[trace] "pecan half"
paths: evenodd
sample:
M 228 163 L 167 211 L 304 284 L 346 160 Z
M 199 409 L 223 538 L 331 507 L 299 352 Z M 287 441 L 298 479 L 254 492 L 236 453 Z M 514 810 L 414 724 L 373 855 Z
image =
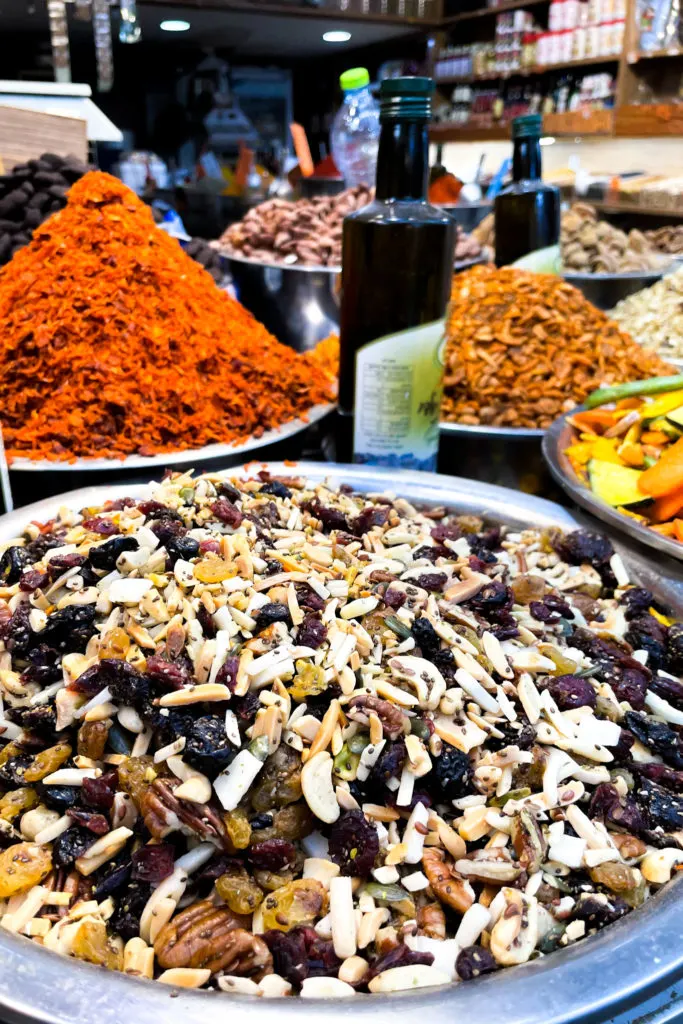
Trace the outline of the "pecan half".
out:
M 207 968 L 214 974 L 223 971 L 232 975 L 260 978 L 272 972 L 272 958 L 266 944 L 259 938 L 240 926 L 246 919 L 234 914 L 226 907 L 216 907 L 208 900 L 196 903 L 178 914 L 162 928 L 155 943 L 155 953 L 160 966 L 164 968 Z
M 157 778 L 141 797 L 140 808 L 145 824 L 154 838 L 161 839 L 184 824 L 194 835 L 207 839 L 219 838 L 225 850 L 233 854 L 235 850 L 229 837 L 224 823 L 218 811 L 209 804 L 198 804 L 176 799 L 173 792 L 181 783 L 180 779 Z
M 446 936 L 446 921 L 444 912 L 439 903 L 432 902 L 418 909 L 417 913 L 418 935 L 422 935 L 439 940 L 445 940 Z
M 360 695 L 351 699 L 348 708 L 348 716 L 351 720 L 368 725 L 370 712 L 375 712 L 379 718 L 385 735 L 394 740 L 403 733 L 404 715 L 400 709 L 386 700 L 372 695 Z
M 424 872 L 428 879 L 432 890 L 439 900 L 461 913 L 465 913 L 474 902 L 474 892 L 470 884 L 465 880 L 446 862 L 444 853 L 436 848 L 428 847 L 423 850 L 422 863 Z

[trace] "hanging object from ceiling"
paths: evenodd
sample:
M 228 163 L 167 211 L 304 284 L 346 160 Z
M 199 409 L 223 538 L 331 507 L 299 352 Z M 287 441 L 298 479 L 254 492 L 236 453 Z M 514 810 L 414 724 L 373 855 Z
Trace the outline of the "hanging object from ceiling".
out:
M 120 0 L 120 15 L 119 42 L 126 44 L 134 44 L 140 41 L 141 35 L 141 28 L 137 14 L 137 5 L 136 0 Z
M 97 89 L 101 92 L 106 92 L 111 90 L 113 83 L 113 53 L 109 0 L 92 0 L 92 18 L 96 57 L 97 79 Z
M 47 4 L 51 39 L 55 82 L 66 83 L 71 82 L 71 69 L 66 9 L 64 0 L 48 0 Z

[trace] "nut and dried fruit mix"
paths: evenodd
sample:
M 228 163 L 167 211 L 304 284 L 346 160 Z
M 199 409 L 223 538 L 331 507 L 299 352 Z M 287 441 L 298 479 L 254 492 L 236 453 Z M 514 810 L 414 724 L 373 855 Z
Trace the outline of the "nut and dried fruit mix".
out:
M 4 543 L 0 557 L 0 731 L 0 925 L 59 953 L 163 983 L 255 994 L 342 997 L 468 980 L 574 943 L 637 908 L 669 880 L 683 861 L 683 631 L 630 576 L 609 541 L 594 533 L 529 530 L 517 532 L 388 495 L 368 497 L 301 478 L 274 478 L 264 471 L 251 478 L 172 476 L 147 498 L 122 498 L 27 526 L 23 535 Z
M 683 359 L 683 268 L 667 275 L 653 285 L 621 300 L 609 315 L 644 348 L 655 351 L 663 358 Z
M 0 273 L 0 414 L 8 456 L 64 461 L 82 457 L 123 457 L 243 441 L 306 414 L 312 406 L 330 399 L 329 382 L 316 367 L 277 341 L 248 311 L 215 284 L 211 277 L 167 233 L 155 226 L 151 210 L 117 179 L 99 172 L 89 172 L 70 189 L 67 206 L 36 229 L 31 243 L 19 251 Z
M 644 350 L 617 325 L 585 299 L 581 292 L 558 277 L 515 269 L 477 266 L 454 278 L 447 332 L 442 419 L 472 425 L 546 428 L 560 415 L 583 401 L 589 393 L 604 384 L 642 379 L 673 372 L 656 354 Z
M 260 262 L 340 267 L 342 250 L 342 224 L 344 217 L 368 204 L 372 198 L 372 189 L 359 185 L 332 196 L 320 196 L 293 202 L 278 198 L 268 200 L 249 211 L 241 221 L 229 226 L 218 243 L 220 249 L 229 255 L 243 256 Z

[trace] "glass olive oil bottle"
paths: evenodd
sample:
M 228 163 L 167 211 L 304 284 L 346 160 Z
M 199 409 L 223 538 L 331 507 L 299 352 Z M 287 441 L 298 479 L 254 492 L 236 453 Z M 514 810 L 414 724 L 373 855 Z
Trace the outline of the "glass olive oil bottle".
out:
M 531 252 L 558 244 L 560 232 L 560 193 L 558 188 L 544 184 L 541 180 L 542 172 L 540 139 L 542 128 L 541 115 L 525 115 L 512 120 L 513 152 L 512 183 L 497 196 L 495 202 L 495 261 L 497 266 L 509 265 Z
M 340 383 L 338 429 L 338 456 L 340 460 L 430 470 L 436 468 L 443 362 L 444 318 L 450 291 L 456 230 L 454 221 L 444 212 L 426 203 L 428 168 L 428 126 L 434 84 L 430 78 L 406 77 L 382 81 L 380 92 L 380 132 L 375 201 L 345 219 L 343 232 Z

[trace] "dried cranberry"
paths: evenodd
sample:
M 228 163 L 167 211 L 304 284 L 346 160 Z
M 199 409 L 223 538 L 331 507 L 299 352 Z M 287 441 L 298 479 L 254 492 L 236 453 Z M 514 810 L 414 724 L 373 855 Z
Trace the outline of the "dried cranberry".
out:
M 277 872 L 294 867 L 296 862 L 296 851 L 292 843 L 282 839 L 275 838 L 256 843 L 249 849 L 249 857 L 255 869 Z
M 430 530 L 431 537 L 438 543 L 442 543 L 446 539 L 453 541 L 457 540 L 463 536 L 462 530 L 455 519 L 450 519 L 443 523 L 439 523 Z
M 133 881 L 128 887 L 117 903 L 116 909 L 110 921 L 111 926 L 113 931 L 121 936 L 125 941 L 139 936 L 140 928 L 140 918 L 152 892 L 152 884 L 140 881 Z
M 111 536 L 120 533 L 118 525 L 111 519 L 99 517 L 96 516 L 85 520 L 81 524 L 84 529 L 90 532 L 95 532 L 102 536 Z
M 489 951 L 478 945 L 465 947 L 459 952 L 456 961 L 456 971 L 461 980 L 468 981 L 497 969 L 497 964 L 493 956 Z
M 343 813 L 332 826 L 329 835 L 329 858 L 340 867 L 341 874 L 357 877 L 367 877 L 374 866 L 379 850 L 379 838 L 376 828 L 367 821 L 361 810 L 351 810 Z
M 251 722 L 255 717 L 257 710 L 262 706 L 257 693 L 250 692 L 245 695 L 231 698 L 230 708 L 239 720 L 245 723 Z
M 578 530 L 563 535 L 559 535 L 554 544 L 555 549 L 563 560 L 573 565 L 588 563 L 595 568 L 608 563 L 614 552 L 611 542 L 603 536 L 586 530 Z
M 199 542 L 199 553 L 202 554 L 210 554 L 208 553 L 217 554 L 221 552 L 220 544 L 218 541 L 211 539 L 204 539 Z
M 325 532 L 329 532 L 333 530 L 342 531 L 348 530 L 349 526 L 346 516 L 338 509 L 321 505 L 320 501 L 317 498 L 304 504 L 304 508 L 318 520 L 322 523 Z
M 190 681 L 191 673 L 184 661 L 169 662 L 160 655 L 152 655 L 147 659 L 145 676 L 165 692 L 182 689 L 184 685 Z
M 639 762 L 638 767 L 638 772 L 643 777 L 659 783 L 664 787 L 679 792 L 683 790 L 683 771 L 678 771 L 668 767 L 664 764 L 654 763 L 643 764 Z
M 431 592 L 437 592 L 442 591 L 445 584 L 448 578 L 446 574 L 443 573 L 421 574 L 415 581 L 416 585 L 424 590 Z
M 70 868 L 76 859 L 82 856 L 91 845 L 96 841 L 92 832 L 78 825 L 74 825 L 57 837 L 52 846 L 52 858 L 54 866 L 58 868 Z
M 182 520 L 180 514 L 161 503 L 152 499 L 141 501 L 138 505 L 139 510 L 147 517 L 151 519 L 169 519 Z
M 140 848 L 132 854 L 132 871 L 131 876 L 133 880 L 157 884 L 173 873 L 175 848 L 169 844 L 160 844 L 158 845 L 146 845 Z
M 23 570 L 30 565 L 32 560 L 30 555 L 24 547 L 17 546 L 13 546 L 6 549 L 0 557 L 0 580 L 4 586 L 11 586 L 19 582 L 21 578 Z
M 467 603 L 471 608 L 492 622 L 498 621 L 501 614 L 509 612 L 514 602 L 514 597 L 511 589 L 498 580 L 494 580 L 484 586 L 480 592 Z
M 597 704 L 597 695 L 595 689 L 587 680 L 575 675 L 564 675 L 548 679 L 547 688 L 560 710 L 565 711 L 571 710 L 581 707 L 590 707 L 594 709 Z
M 643 708 L 650 676 L 644 671 L 637 668 L 623 668 L 618 672 L 617 677 L 609 681 L 618 700 L 628 702 L 634 709 L 639 710 Z
M 197 612 L 197 619 L 201 625 L 204 638 L 211 639 L 215 638 L 217 630 L 211 613 L 208 610 L 204 604 L 200 603 Z
M 93 833 L 100 836 L 110 832 L 110 825 L 108 819 L 100 813 L 82 808 L 74 807 L 70 807 L 66 813 L 72 820 L 81 825 Z
M 441 557 L 451 559 L 452 555 L 448 548 L 440 544 L 433 545 L 422 545 L 413 552 L 413 561 L 426 560 L 435 563 Z
M 639 617 L 644 613 L 653 605 L 654 599 L 652 592 L 646 588 L 638 587 L 632 587 L 623 594 L 620 601 L 626 606 L 625 616 L 628 620 Z
M 17 605 L 10 619 L 4 624 L 2 635 L 7 649 L 16 657 L 25 657 L 35 642 L 36 635 L 30 626 L 29 617 L 32 606 L 25 600 Z
M 262 493 L 270 494 L 283 499 L 291 498 L 292 494 L 291 490 L 279 480 L 275 479 L 272 479 L 262 485 L 261 490 Z
M 357 536 L 363 536 L 369 532 L 374 528 L 384 526 L 388 520 L 390 515 L 390 507 L 386 506 L 369 506 L 361 511 L 350 523 L 351 532 Z
M 90 563 L 95 569 L 109 571 L 113 570 L 119 557 L 123 552 L 138 550 L 139 544 L 135 537 L 125 536 L 117 536 L 103 544 L 91 547 L 88 556 Z
M 310 611 L 321 612 L 325 607 L 325 601 L 307 584 L 295 584 L 295 590 L 298 602 L 300 606 Z
M 244 518 L 243 514 L 229 498 L 225 497 L 220 497 L 211 504 L 211 510 L 215 517 L 225 524 L 235 529 L 241 524 Z
M 384 954 L 372 960 L 367 981 L 386 971 L 398 967 L 422 965 L 432 966 L 434 959 L 434 955 L 430 953 L 413 951 L 405 943 L 400 943 Z
M 438 797 L 447 802 L 460 798 L 471 792 L 471 786 L 473 771 L 468 755 L 454 747 L 444 744 L 440 755 L 432 761 L 432 771 L 425 781 L 430 784 Z
M 621 797 L 615 786 L 604 782 L 598 786 L 592 795 L 589 812 L 591 817 L 613 825 L 617 828 L 633 834 L 639 834 L 647 827 L 647 823 L 641 810 L 633 798 L 629 795 Z
M 118 775 L 116 771 L 110 771 L 95 779 L 84 778 L 82 788 L 82 801 L 87 805 L 102 810 L 107 810 L 111 809 L 118 786 Z
M 113 500 L 109 500 L 105 503 L 104 508 L 107 511 L 119 511 L 128 508 L 134 507 L 136 503 L 134 498 L 129 497 L 125 497 Z
M 395 610 L 402 607 L 406 602 L 408 597 L 407 593 L 396 588 L 387 587 L 384 593 L 383 599 L 386 606 Z
M 312 928 L 304 927 L 295 927 L 286 933 L 276 930 L 266 931 L 261 937 L 266 943 L 272 955 L 274 971 L 298 988 L 308 977 L 336 976 L 342 961 L 335 955 L 332 941 L 322 940 Z
M 325 640 L 327 636 L 327 627 L 314 615 L 307 615 L 304 619 L 299 628 L 297 636 L 297 643 L 302 646 L 308 647 L 314 649 L 318 649 Z
M 45 587 L 49 580 L 49 574 L 37 570 L 29 569 L 22 573 L 19 582 L 19 586 L 21 591 L 30 593 L 39 588 Z
M 433 660 L 434 655 L 440 650 L 440 639 L 429 619 L 422 617 L 415 620 L 411 629 L 411 633 L 422 653 L 422 656 L 428 660 Z
M 234 758 L 236 751 L 230 744 L 226 734 L 224 716 L 214 715 L 208 715 L 199 718 L 194 721 L 188 734 L 184 754 L 185 758 L 195 767 L 199 770 L 214 775 L 224 769 Z
M 491 562 L 484 561 L 483 559 L 476 555 L 470 555 L 468 558 L 468 564 L 470 569 L 475 572 L 486 574 L 488 567 Z M 495 558 L 493 560 L 495 563 Z
M 255 632 L 259 633 L 276 622 L 284 622 L 288 627 L 291 626 L 291 617 L 289 609 L 287 605 L 277 602 L 273 602 L 265 605 L 259 609 L 256 619 L 256 627 Z

